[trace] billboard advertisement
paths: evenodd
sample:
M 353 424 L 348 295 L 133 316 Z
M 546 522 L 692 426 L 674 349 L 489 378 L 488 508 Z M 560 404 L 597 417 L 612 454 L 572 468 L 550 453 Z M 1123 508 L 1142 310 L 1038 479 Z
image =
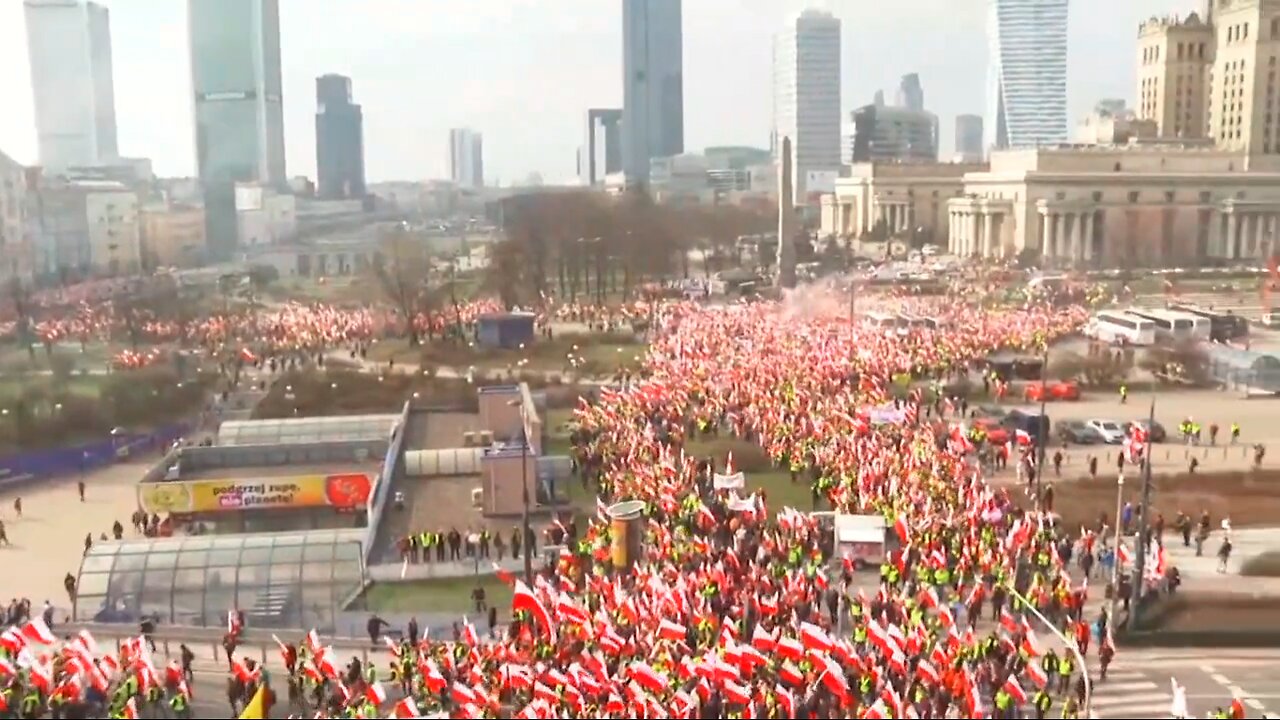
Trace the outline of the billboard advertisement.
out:
M 373 480 L 368 473 L 342 473 L 326 475 L 317 474 L 265 479 L 218 479 L 146 483 L 139 485 L 139 503 L 147 513 L 190 513 L 289 508 L 331 507 L 336 509 L 351 510 L 365 507 L 371 495 Z

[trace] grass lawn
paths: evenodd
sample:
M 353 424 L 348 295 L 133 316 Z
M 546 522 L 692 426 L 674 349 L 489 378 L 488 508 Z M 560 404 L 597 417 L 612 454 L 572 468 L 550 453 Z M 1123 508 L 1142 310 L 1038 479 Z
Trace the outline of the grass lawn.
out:
M 501 614 L 507 614 L 512 598 L 512 589 L 492 574 L 436 579 L 402 583 L 374 583 L 364 597 L 371 612 L 394 613 L 428 612 L 470 614 L 475 615 L 471 593 L 477 584 L 484 588 L 487 602 L 498 608 Z M 480 622 L 480 617 L 474 617 L 472 622 Z
M 60 394 L 76 395 L 88 398 L 97 398 L 103 385 L 109 377 L 105 375 L 73 375 L 65 379 L 56 379 L 51 375 L 9 375 L 0 376 L 0 397 L 5 399 L 18 397 L 25 391 L 40 389 L 45 393 L 52 395 L 55 390 Z
M 543 450 L 543 455 L 568 455 L 571 446 L 570 439 L 570 431 L 568 424 L 572 418 L 573 410 L 565 408 L 548 409 L 543 425 L 546 430 L 547 442 Z

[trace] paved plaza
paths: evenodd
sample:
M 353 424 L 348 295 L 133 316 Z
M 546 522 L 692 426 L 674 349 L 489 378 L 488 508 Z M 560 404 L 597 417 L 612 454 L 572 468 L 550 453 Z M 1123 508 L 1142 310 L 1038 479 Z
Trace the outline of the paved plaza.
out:
M 85 534 L 92 533 L 96 543 L 104 532 L 110 538 L 112 524 L 118 519 L 125 528 L 126 537 L 135 536 L 129 518 L 137 507 L 137 482 L 156 459 L 155 454 L 111 466 L 85 474 L 86 490 L 85 502 L 79 502 L 75 477 L 46 480 L 15 488 L 0 490 L 0 512 L 11 546 L 0 546 L 0 575 L 11 578 L 22 578 L 21 591 L 10 594 L 28 597 L 37 612 L 47 598 L 58 608 L 57 618 L 61 619 L 71 609 L 63 584 L 66 573 L 77 574 L 84 547 Z M 22 498 L 23 514 L 19 519 L 14 509 L 14 500 Z M 0 597 L 0 601 L 7 602 L 9 597 Z
M 1093 703 L 1094 714 L 1100 718 L 1157 718 L 1170 716 L 1173 679 L 1186 688 L 1187 705 L 1193 717 L 1202 717 L 1219 707 L 1225 708 L 1234 697 L 1240 697 L 1250 717 L 1256 718 L 1275 713 L 1280 707 L 1280 675 L 1274 671 L 1280 660 L 1280 650 L 1253 650 L 1226 648 L 1166 649 L 1133 649 L 1121 648 L 1108 671 L 1108 680 L 1096 682 Z M 1090 660 L 1092 675 L 1098 676 L 1096 656 Z

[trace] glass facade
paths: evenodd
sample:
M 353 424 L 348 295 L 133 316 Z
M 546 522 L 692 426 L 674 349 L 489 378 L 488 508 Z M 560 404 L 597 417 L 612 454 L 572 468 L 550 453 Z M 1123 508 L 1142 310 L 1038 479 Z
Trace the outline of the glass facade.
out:
M 393 427 L 400 419 L 400 414 L 371 414 L 367 415 L 355 415 L 264 420 L 226 421 L 219 427 L 217 445 L 271 445 L 327 442 L 388 440 Z
M 364 531 L 347 529 L 274 534 L 211 535 L 105 542 L 94 545 L 82 559 L 72 617 L 77 621 L 135 623 L 143 616 L 157 616 L 161 625 L 224 627 L 228 610 L 243 610 L 249 627 L 271 629 L 315 628 L 322 632 L 331 632 L 344 603 L 362 587 L 365 575 L 362 554 Z

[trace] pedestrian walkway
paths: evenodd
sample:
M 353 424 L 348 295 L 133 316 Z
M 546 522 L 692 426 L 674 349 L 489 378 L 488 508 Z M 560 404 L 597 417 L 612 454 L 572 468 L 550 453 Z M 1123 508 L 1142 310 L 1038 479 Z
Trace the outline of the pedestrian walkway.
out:
M 1113 664 L 1105 681 L 1099 681 L 1100 670 L 1094 657 L 1090 662 L 1090 673 L 1095 680 L 1092 703 L 1094 715 L 1099 718 L 1152 718 L 1168 716 L 1171 698 L 1171 686 L 1162 687 L 1138 670 L 1116 668 Z

